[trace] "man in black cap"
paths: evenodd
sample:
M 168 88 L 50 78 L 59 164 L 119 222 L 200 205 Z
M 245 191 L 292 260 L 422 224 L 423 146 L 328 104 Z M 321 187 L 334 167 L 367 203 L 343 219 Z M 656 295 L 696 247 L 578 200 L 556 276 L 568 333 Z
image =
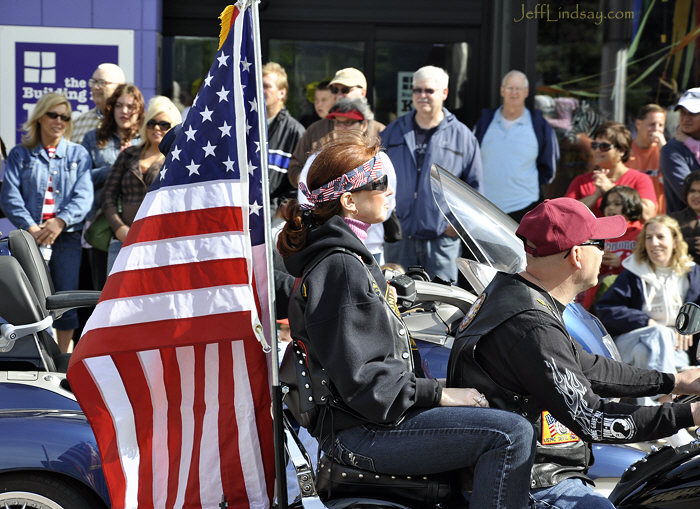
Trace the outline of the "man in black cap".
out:
M 485 394 L 491 406 L 520 413 L 532 422 L 538 438 L 536 459 L 531 478 L 532 493 L 538 507 L 577 508 L 614 508 L 608 499 L 594 492 L 586 473 L 592 461 L 591 442 L 624 443 L 656 439 L 672 435 L 679 429 L 700 424 L 700 403 L 682 404 L 677 403 L 646 407 L 612 402 L 601 398 L 647 396 L 661 394 L 700 394 L 700 369 L 692 369 L 676 375 L 638 368 L 586 352 L 568 335 L 562 316 L 565 307 L 578 293 L 596 284 L 606 239 L 620 237 L 626 230 L 626 220 L 621 216 L 596 218 L 582 202 L 567 197 L 545 201 L 524 216 L 516 233 L 523 239 L 527 260 L 526 269 L 518 274 L 498 273 L 476 302 L 459 327 L 448 365 L 448 386 L 476 388 Z

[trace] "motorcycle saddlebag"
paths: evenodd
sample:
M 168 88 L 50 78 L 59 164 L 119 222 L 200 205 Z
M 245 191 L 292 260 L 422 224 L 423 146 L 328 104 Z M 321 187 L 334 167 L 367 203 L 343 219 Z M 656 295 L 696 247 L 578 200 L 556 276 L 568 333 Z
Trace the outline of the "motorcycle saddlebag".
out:
M 441 474 L 408 476 L 380 474 L 337 463 L 324 456 L 319 462 L 316 480 L 317 491 L 322 500 L 350 497 L 375 497 L 379 499 L 407 505 L 411 507 L 430 508 L 438 506 L 444 508 L 465 507 L 466 503 L 458 488 L 460 485 L 459 474 L 454 472 Z

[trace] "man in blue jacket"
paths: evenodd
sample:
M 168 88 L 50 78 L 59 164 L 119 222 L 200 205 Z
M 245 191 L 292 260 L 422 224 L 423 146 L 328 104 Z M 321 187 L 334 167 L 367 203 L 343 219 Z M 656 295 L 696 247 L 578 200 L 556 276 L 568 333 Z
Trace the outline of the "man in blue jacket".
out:
M 399 118 L 387 126 L 381 134 L 381 141 L 395 168 L 397 177 L 396 210 L 403 232 L 403 239 L 393 244 L 385 244 L 385 256 L 388 261 L 397 262 L 406 267 L 413 265 L 422 265 L 432 277 L 437 276 L 446 281 L 457 281 L 457 270 L 454 260 L 460 255 L 461 247 L 459 238 L 443 217 L 433 199 L 430 184 L 430 165 L 437 163 L 477 190 L 481 192 L 481 161 L 478 143 L 468 128 L 443 106 L 448 94 L 448 75 L 442 68 L 427 66 L 416 71 L 413 76 L 413 103 L 415 110 Z
M 499 108 L 483 110 L 474 130 L 480 145 L 484 177 L 484 196 L 517 221 L 541 201 L 541 186 L 548 184 L 553 180 L 559 156 L 559 147 L 555 132 L 543 117 L 539 111 L 527 108 L 525 103 L 529 90 L 529 84 L 525 74 L 513 69 L 503 77 L 500 92 L 504 102 Z

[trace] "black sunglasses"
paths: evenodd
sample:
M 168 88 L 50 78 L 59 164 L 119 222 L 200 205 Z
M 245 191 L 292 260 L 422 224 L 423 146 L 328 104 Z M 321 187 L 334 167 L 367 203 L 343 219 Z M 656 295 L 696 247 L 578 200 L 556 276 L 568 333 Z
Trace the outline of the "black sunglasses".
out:
M 350 87 L 344 86 L 341 88 L 336 87 L 332 85 L 329 88 L 330 92 L 335 95 L 339 93 L 341 93 L 345 95 L 349 93 L 352 89 L 357 88 L 362 88 L 358 86 L 352 86 Z
M 606 239 L 591 239 L 581 243 L 577 246 L 586 246 L 588 245 L 597 247 L 601 251 L 605 251 L 605 245 Z M 564 257 L 567 258 L 573 248 L 569 248 Z
M 50 112 L 46 112 L 46 114 L 49 118 L 54 120 L 58 118 L 59 118 L 64 122 L 68 122 L 72 119 L 70 115 L 61 114 L 54 112 L 52 112 L 48 111 Z
M 607 142 L 597 142 L 593 141 L 595 142 L 591 142 L 591 149 L 595 151 L 599 149 L 602 152 L 606 152 L 610 150 L 612 148 L 616 146 L 612 144 Z
M 146 123 L 146 127 L 152 129 L 153 129 L 157 126 L 161 128 L 161 130 L 168 131 L 171 127 L 171 123 L 170 123 L 166 121 L 158 121 L 151 119 Z
M 429 88 L 413 88 L 411 92 L 415 95 L 420 95 L 423 93 L 428 94 L 426 95 L 431 95 L 435 93 L 435 89 Z
M 353 190 L 352 192 L 367 191 L 379 191 L 383 192 L 387 190 L 388 186 L 388 176 L 384 175 L 379 179 L 373 181 Z

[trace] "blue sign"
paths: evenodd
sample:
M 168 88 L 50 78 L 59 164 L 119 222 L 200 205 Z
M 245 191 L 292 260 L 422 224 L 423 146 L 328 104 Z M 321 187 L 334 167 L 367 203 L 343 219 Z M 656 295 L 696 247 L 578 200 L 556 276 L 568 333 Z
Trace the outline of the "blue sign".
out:
M 107 62 L 118 63 L 119 45 L 39 43 L 15 42 L 16 110 L 17 131 L 15 143 L 20 143 L 22 134 L 21 126 L 26 120 L 30 111 L 42 95 L 52 92 L 64 94 L 71 104 L 74 115 L 85 112 L 94 107 L 88 81 L 99 64 Z

